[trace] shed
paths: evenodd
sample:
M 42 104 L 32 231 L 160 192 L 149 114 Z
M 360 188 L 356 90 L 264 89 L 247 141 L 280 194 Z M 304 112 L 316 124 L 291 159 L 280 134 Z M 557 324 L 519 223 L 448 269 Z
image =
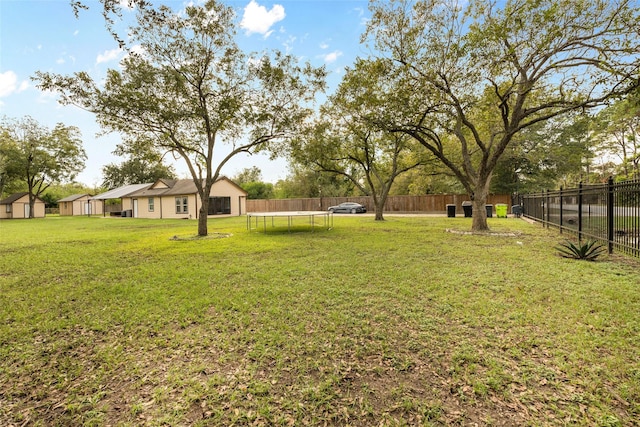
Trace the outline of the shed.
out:
M 76 194 L 63 198 L 58 201 L 61 216 L 99 215 L 103 213 L 103 204 L 98 200 L 93 199 L 91 194 Z
M 20 219 L 29 218 L 30 211 L 29 198 L 29 194 L 25 192 L 13 194 L 6 198 L 0 201 L 0 219 Z M 36 198 L 34 209 L 34 218 L 45 218 L 45 202 L 39 198 Z
M 92 200 L 100 201 L 102 204 L 102 210 L 103 214 L 107 212 L 105 205 L 106 200 L 112 200 L 121 199 L 127 195 L 131 193 L 150 186 L 153 184 L 151 183 L 146 183 L 142 184 L 131 184 L 115 188 L 103 193 L 93 196 Z M 120 210 L 122 210 L 122 206 L 120 206 Z

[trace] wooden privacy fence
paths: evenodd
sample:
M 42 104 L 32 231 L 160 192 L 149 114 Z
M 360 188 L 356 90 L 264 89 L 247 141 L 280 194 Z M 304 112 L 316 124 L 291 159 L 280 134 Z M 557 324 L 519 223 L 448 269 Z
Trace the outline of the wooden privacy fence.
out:
M 246 200 L 247 212 L 309 211 L 323 211 L 342 202 L 355 202 L 364 205 L 369 212 L 374 212 L 373 198 L 368 196 L 360 197 L 326 197 L 291 199 L 262 199 Z M 388 196 L 383 212 L 410 213 L 416 212 L 425 213 L 445 213 L 449 204 L 456 205 L 456 213 L 462 213 L 462 203 L 469 200 L 469 195 L 429 195 L 413 196 L 404 195 L 400 196 Z M 511 207 L 511 195 L 490 195 L 486 204 L 506 204 Z

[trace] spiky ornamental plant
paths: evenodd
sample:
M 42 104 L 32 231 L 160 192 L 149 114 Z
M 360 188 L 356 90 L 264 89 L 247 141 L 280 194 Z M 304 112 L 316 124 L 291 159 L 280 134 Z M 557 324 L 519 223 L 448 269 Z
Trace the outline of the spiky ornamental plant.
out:
M 602 254 L 605 252 L 605 247 L 593 239 L 583 243 L 582 242 L 574 243 L 567 239 L 565 242 L 556 247 L 562 257 L 581 260 L 594 261 Z

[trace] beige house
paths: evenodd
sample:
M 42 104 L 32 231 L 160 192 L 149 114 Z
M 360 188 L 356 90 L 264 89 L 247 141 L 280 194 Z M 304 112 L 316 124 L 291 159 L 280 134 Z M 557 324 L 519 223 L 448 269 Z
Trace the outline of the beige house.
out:
M 61 216 L 65 216 L 98 215 L 103 213 L 103 204 L 96 200 L 94 200 L 90 194 L 76 194 L 59 200 L 58 204 Z
M 16 193 L 0 201 L 0 219 L 12 219 L 29 218 L 30 211 L 29 198 L 28 193 L 24 192 L 25 193 Z M 44 201 L 37 197 L 34 208 L 34 218 L 45 218 L 45 205 Z
M 174 180 L 166 179 L 159 179 L 154 183 L 144 188 L 122 196 L 122 206 L 123 212 L 128 212 L 127 216 L 143 218 L 197 218 L 202 203 L 193 180 L 189 179 Z M 208 216 L 220 215 L 239 216 L 246 213 L 246 204 L 247 192 L 227 178 L 223 176 L 214 183 L 211 190 Z

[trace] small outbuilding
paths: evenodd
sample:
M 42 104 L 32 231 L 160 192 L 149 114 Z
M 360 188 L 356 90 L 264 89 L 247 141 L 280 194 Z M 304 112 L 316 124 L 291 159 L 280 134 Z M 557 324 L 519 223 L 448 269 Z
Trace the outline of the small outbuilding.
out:
M 99 200 L 94 200 L 90 194 L 75 194 L 59 200 L 58 204 L 61 216 L 71 216 L 94 215 L 102 214 L 103 210 L 103 205 Z
M 0 201 L 0 219 L 20 219 L 29 218 L 30 216 L 29 194 L 25 192 L 13 194 L 6 198 Z M 39 198 L 36 198 L 33 218 L 45 218 L 45 202 Z
M 92 197 L 92 200 L 97 201 L 102 204 L 102 208 L 103 216 L 105 213 L 109 213 L 109 209 L 107 209 L 106 203 L 108 200 L 114 202 L 118 202 L 117 205 L 119 209 L 118 215 L 120 215 L 122 208 L 122 198 L 127 195 L 134 192 L 148 187 L 152 185 L 152 183 L 145 183 L 141 184 L 131 184 L 115 188 L 103 193 L 97 195 Z M 112 216 L 115 212 L 111 212 Z

